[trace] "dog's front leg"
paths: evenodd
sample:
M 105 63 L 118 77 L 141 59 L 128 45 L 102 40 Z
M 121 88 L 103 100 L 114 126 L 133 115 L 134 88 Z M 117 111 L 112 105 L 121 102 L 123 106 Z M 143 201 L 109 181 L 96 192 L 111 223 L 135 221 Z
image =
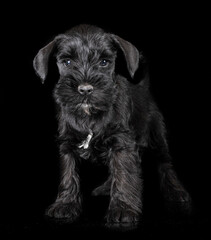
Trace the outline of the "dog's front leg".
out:
M 112 152 L 110 162 L 110 167 L 112 178 L 110 197 L 111 197 L 108 212 L 106 217 L 108 222 L 134 222 L 138 221 L 141 210 L 142 205 L 141 198 L 142 182 L 140 176 L 140 163 L 137 151 L 135 149 L 135 144 L 127 138 L 126 142 L 122 141 L 124 146 L 121 147 L 119 146 L 113 149 Z
M 62 151 L 63 147 L 61 145 L 60 149 L 61 153 L 61 179 L 60 183 L 57 197 L 55 203 L 54 203 L 46 210 L 46 214 L 51 217 L 60 218 L 68 218 L 72 220 L 75 220 L 79 215 L 81 211 L 81 199 L 79 189 L 80 191 L 79 181 L 79 177 L 76 171 L 75 166 L 75 160 L 73 154 L 69 152 L 69 153 Z

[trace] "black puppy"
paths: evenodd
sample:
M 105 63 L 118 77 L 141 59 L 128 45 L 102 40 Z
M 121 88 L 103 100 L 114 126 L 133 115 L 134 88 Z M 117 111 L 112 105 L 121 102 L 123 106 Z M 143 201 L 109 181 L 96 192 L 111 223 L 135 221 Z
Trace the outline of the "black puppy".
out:
M 63 34 L 59 35 L 46 46 L 39 51 L 34 60 L 34 69 L 43 82 L 47 76 L 49 55 L 54 51 L 57 61 L 60 78 L 54 89 L 54 98 L 58 107 L 59 135 L 61 162 L 62 168 L 60 184 L 56 201 L 47 209 L 46 214 L 56 218 L 69 218 L 73 220 L 77 218 L 81 211 L 81 203 L 80 182 L 77 170 L 79 160 L 88 159 L 101 162 L 109 167 L 110 177 L 104 184 L 93 191 L 93 195 L 110 194 L 110 202 L 106 218 L 108 222 L 130 222 L 137 221 L 142 210 L 142 202 L 141 198 L 142 184 L 140 167 L 141 163 L 141 155 L 145 147 L 150 147 L 157 152 L 159 159 L 158 169 L 160 177 L 160 185 L 166 199 L 181 202 L 190 202 L 189 195 L 179 181 L 173 169 L 165 135 L 165 127 L 162 115 L 158 109 L 149 92 L 147 78 L 133 85 L 128 79 L 133 78 L 139 66 L 141 55 L 134 45 L 113 34 L 108 33 L 97 27 L 88 25 L 79 25 Z M 126 77 L 119 74 L 117 66 L 118 62 L 123 55 L 130 77 Z

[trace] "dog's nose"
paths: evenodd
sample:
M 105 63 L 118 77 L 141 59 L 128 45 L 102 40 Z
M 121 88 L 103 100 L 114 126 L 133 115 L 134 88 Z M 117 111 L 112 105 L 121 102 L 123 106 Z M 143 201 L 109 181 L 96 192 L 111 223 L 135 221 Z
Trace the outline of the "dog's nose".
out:
M 78 92 L 82 95 L 90 95 L 93 91 L 93 86 L 89 84 L 81 84 L 83 85 L 79 85 L 78 88 Z

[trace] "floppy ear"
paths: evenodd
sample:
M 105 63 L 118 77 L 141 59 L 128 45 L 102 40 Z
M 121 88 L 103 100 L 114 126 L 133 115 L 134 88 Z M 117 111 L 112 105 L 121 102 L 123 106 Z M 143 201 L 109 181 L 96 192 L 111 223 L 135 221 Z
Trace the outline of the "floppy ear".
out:
M 54 40 L 41 49 L 39 51 L 35 57 L 33 61 L 33 66 L 38 76 L 41 78 L 43 84 L 45 80 L 48 72 L 48 63 L 49 57 L 55 45 L 55 41 Z
M 113 35 L 112 33 L 112 38 L 113 38 L 115 42 L 120 48 L 122 50 L 126 60 L 128 70 L 132 78 L 133 78 L 134 75 L 137 69 L 138 69 L 139 63 L 140 54 L 136 47 L 129 42 L 123 39 L 116 35 Z

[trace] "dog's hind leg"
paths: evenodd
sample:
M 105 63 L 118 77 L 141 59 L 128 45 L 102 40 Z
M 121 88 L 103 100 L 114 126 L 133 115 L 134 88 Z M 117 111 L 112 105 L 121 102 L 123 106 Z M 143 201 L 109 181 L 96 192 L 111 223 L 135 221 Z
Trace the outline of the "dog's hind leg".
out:
M 93 190 L 92 193 L 93 196 L 98 196 L 100 195 L 105 196 L 109 196 L 110 194 L 111 187 L 112 181 L 112 179 L 110 175 L 109 178 L 101 185 Z
M 178 203 L 190 209 L 191 207 L 191 198 L 189 194 L 184 187 L 178 178 L 173 166 L 171 157 L 169 153 L 168 145 L 166 139 L 166 131 L 164 122 L 162 114 L 158 111 L 153 111 L 153 115 L 151 121 L 151 128 L 150 132 L 151 138 L 151 146 L 153 149 L 156 156 L 160 181 L 160 188 L 163 194 L 166 201 Z

